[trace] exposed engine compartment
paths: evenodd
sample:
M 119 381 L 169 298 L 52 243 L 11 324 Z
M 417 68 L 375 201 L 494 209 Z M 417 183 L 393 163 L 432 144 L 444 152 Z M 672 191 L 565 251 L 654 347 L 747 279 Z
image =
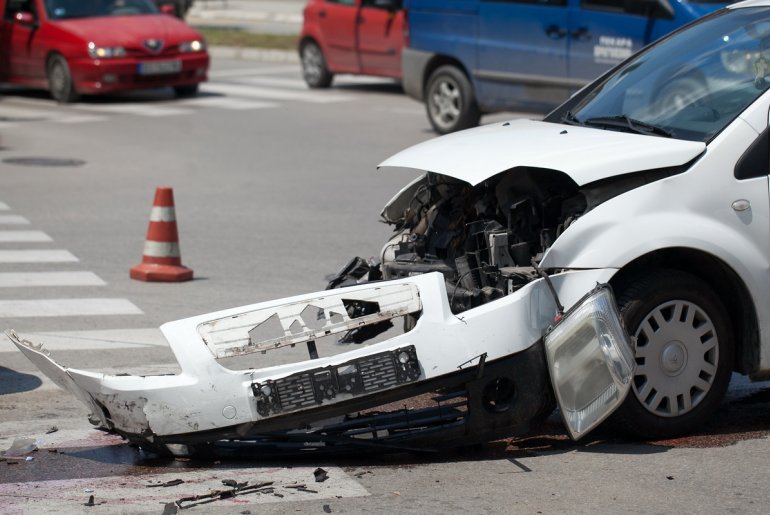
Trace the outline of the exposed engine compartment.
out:
M 351 283 L 350 278 L 359 282 L 383 279 L 396 279 L 436 271 L 444 275 L 452 311 L 458 313 L 511 293 L 537 277 L 533 261 L 537 262 L 560 234 L 588 208 L 588 199 L 567 175 L 553 170 L 521 169 L 502 173 L 474 187 L 466 182 L 435 173 L 428 173 L 405 189 L 384 208 L 381 218 L 393 226 L 396 234 L 383 248 L 380 263 L 366 262 L 358 258 L 348 264 L 330 284 L 330 288 Z

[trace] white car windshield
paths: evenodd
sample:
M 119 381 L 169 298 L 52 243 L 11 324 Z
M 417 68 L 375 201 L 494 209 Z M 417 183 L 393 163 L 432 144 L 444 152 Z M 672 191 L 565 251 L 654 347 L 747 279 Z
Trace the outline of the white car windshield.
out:
M 562 118 L 563 122 L 615 130 L 624 130 L 696 141 L 709 141 L 770 87 L 770 7 L 723 10 L 662 40 L 625 63 L 606 79 L 596 84 L 589 93 Z
M 152 14 L 160 12 L 150 0 L 44 0 L 46 13 L 49 19 L 56 20 L 79 18 Z

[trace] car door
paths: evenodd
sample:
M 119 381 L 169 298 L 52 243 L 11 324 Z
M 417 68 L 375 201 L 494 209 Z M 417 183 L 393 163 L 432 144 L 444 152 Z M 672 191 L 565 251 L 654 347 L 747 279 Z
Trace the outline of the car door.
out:
M 651 2 L 629 2 L 625 0 L 574 0 L 569 10 L 569 59 L 568 64 L 569 76 L 576 81 L 586 83 L 595 78 L 613 66 L 621 62 L 660 35 L 664 34 L 675 28 L 671 13 L 664 11 Z
M 0 75 L 4 80 L 17 81 L 29 80 L 40 73 L 35 73 L 35 65 L 33 57 L 34 43 L 37 30 L 37 26 L 20 23 L 15 17 L 19 13 L 31 13 L 36 16 L 36 8 L 34 0 L 6 0 L 0 24 Z
M 400 77 L 401 71 L 401 62 L 400 57 L 404 39 L 403 29 L 404 17 L 401 0 L 385 2 L 381 0 L 362 0 L 360 11 L 357 21 L 359 58 L 362 72 L 366 74 L 377 74 Z
M 359 73 L 360 67 L 356 47 L 356 31 L 358 12 L 361 0 L 324 0 L 317 14 L 320 28 L 324 43 L 324 52 L 330 68 L 335 72 Z
M 484 99 L 485 104 L 504 104 L 506 99 L 527 97 L 542 92 L 547 88 L 564 89 L 567 78 L 567 29 L 568 17 L 567 0 L 480 0 L 477 51 L 477 68 L 474 72 L 480 99 Z

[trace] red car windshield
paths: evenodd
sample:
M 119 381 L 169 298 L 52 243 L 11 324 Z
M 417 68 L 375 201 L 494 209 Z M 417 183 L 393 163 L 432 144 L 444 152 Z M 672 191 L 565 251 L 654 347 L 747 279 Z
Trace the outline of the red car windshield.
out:
M 156 6 L 149 0 L 45 0 L 44 4 L 48 18 L 54 20 L 97 17 L 154 14 L 159 12 Z

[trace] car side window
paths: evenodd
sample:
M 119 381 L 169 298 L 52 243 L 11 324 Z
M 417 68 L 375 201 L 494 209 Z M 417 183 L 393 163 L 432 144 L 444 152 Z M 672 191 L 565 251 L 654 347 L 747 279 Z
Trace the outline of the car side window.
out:
M 645 2 L 622 0 L 581 0 L 580 5 L 582 9 L 633 15 L 644 16 L 651 18 L 672 18 L 673 13 L 670 10 L 670 5 L 667 9 L 662 3 Z
M 33 0 L 7 0 L 6 7 L 5 11 L 3 15 L 6 21 L 12 21 L 17 13 L 22 12 L 29 12 L 34 14 L 35 10 L 34 9 Z
M 355 5 L 355 0 L 326 0 L 326 3 L 338 4 L 342 5 L 353 6 Z
M 544 6 L 566 6 L 568 0 L 481 0 L 490 3 L 503 3 L 526 4 L 532 4 Z
M 402 9 L 403 5 L 403 0 L 362 0 L 361 4 L 363 8 L 364 7 L 368 7 L 384 9 L 391 10 L 398 10 Z

